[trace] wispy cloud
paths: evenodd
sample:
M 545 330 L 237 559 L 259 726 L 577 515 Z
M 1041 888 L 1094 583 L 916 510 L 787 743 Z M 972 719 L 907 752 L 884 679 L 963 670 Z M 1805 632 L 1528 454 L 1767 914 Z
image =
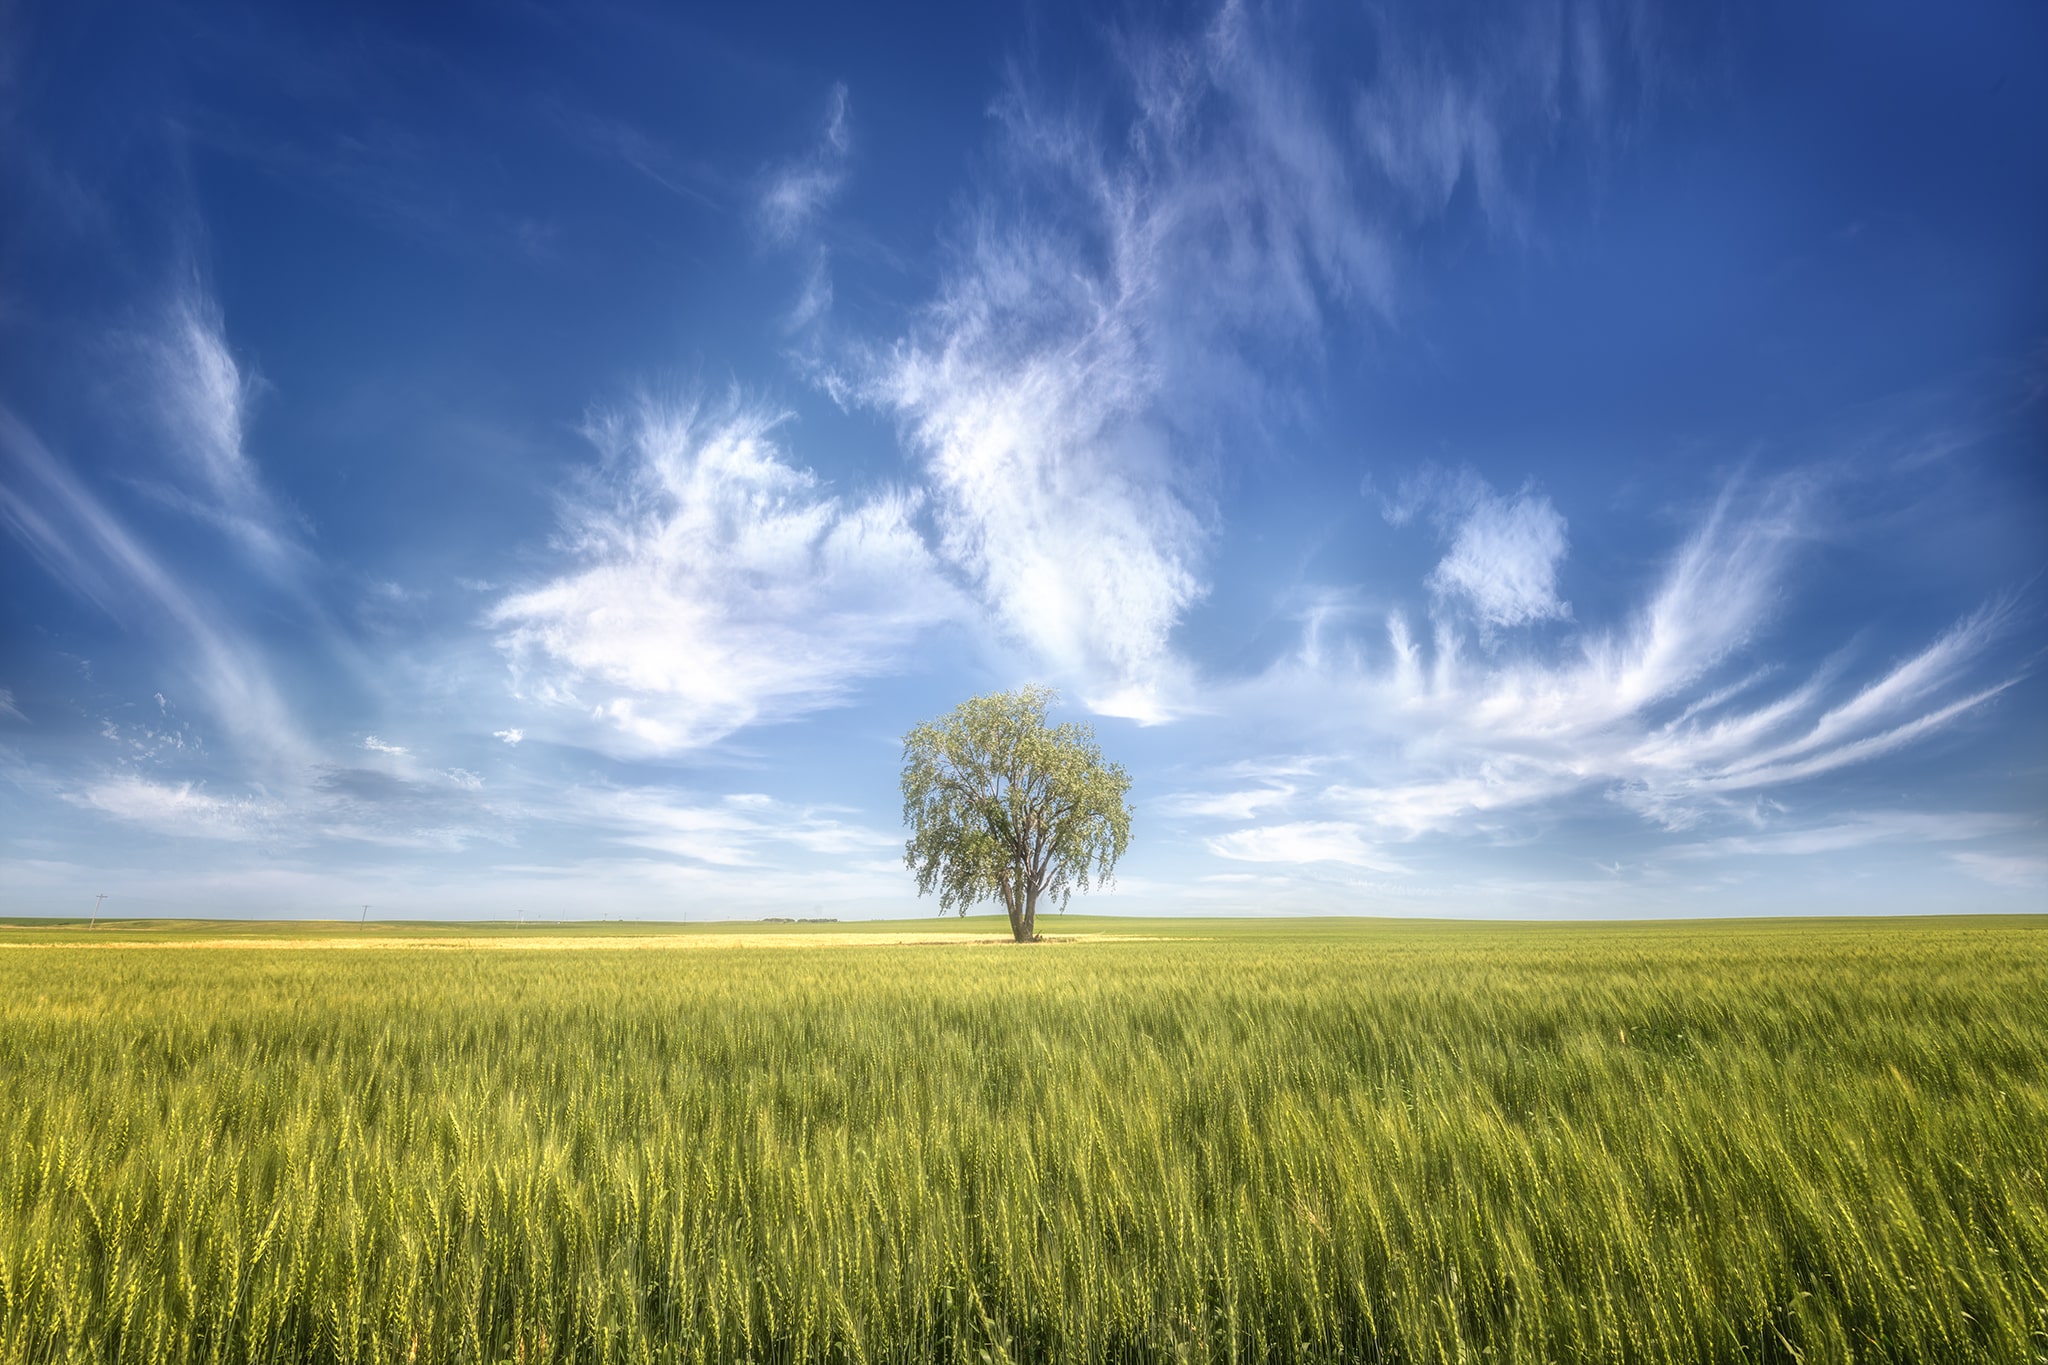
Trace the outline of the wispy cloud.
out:
M 1953 862 L 1969 875 L 1989 884 L 2003 887 L 2026 888 L 2048 887 L 2048 856 L 2028 854 L 2007 854 L 1966 849 L 1950 855 Z
M 584 490 L 567 501 L 560 547 L 578 566 L 542 585 L 507 597 L 491 612 L 523 693 L 590 722 L 606 746 L 633 752 L 674 752 L 708 744 L 751 722 L 786 718 L 840 702 L 854 682 L 900 665 L 903 648 L 924 628 L 961 614 L 956 592 L 941 578 L 915 525 L 917 495 L 885 491 L 856 502 L 826 493 L 813 473 L 789 462 L 774 438 L 783 416 L 733 400 L 721 405 L 649 399 L 590 425 L 605 464 Z
M 166 783 L 125 773 L 63 793 L 69 802 L 166 835 L 224 840 L 247 840 L 263 837 L 272 829 L 279 815 L 277 806 L 252 798 L 218 797 L 192 782 Z
M 838 909 L 834 894 L 854 887 L 864 897 L 902 893 L 899 833 L 870 827 L 846 808 L 789 802 L 758 793 L 704 794 L 661 784 L 559 784 L 514 776 L 493 796 L 480 776 L 460 767 L 439 771 L 401 756 L 382 769 L 328 767 L 317 781 L 283 793 L 256 790 L 230 796 L 205 783 L 123 772 L 78 781 L 29 775 L 34 789 L 79 809 L 167 837 L 254 843 L 320 864 L 327 850 L 350 848 L 351 874 L 328 882 L 380 877 L 377 849 L 401 861 L 420 853 L 521 848 L 522 867 L 527 886 L 500 885 L 506 905 L 553 898 L 553 878 L 578 875 L 610 890 L 642 879 L 633 869 L 663 866 L 689 870 L 691 889 L 725 896 L 718 913 L 813 897 Z M 567 862 L 548 861 L 562 847 L 577 850 Z M 674 904 L 653 917 L 673 918 Z
M 1250 827 L 1207 839 L 1208 850 L 1217 856 L 1240 861 L 1300 864 L 1332 862 L 1384 872 L 1399 872 L 1402 867 L 1357 826 L 1339 822 L 1298 822 Z
M 1779 815 L 1759 798 L 1823 774 L 1874 761 L 1983 710 L 2017 679 L 1977 676 L 2010 615 L 1996 605 L 1970 615 L 1921 649 L 1859 681 L 1842 655 L 1800 678 L 1784 680 L 1754 658 L 1776 615 L 1790 555 L 1813 531 L 1809 485 L 1792 477 L 1756 486 L 1732 483 L 1670 560 L 1649 598 L 1622 626 L 1588 630 L 1564 644 L 1474 652 L 1456 619 L 1441 619 L 1426 643 L 1395 613 L 1380 651 L 1357 650 L 1340 662 L 1301 657 L 1246 687 L 1237 705 L 1316 718 L 1340 771 L 1240 819 L 1279 819 L 1281 827 L 1345 825 L 1365 839 L 1398 844 L 1430 834 L 1512 838 L 1557 817 L 1576 796 L 1601 795 L 1669 832 L 1693 831 L 1715 820 L 1739 820 L 1751 828 L 1740 837 L 1691 845 L 1701 852 L 1759 851 Z M 1953 816 L 1874 817 L 1784 833 L 1783 851 L 1885 837 L 1966 837 Z M 1228 786 L 1212 797 L 1217 818 L 1233 815 Z M 1214 838 L 1212 851 L 1242 857 L 1242 845 Z M 1202 792 L 1181 795 L 1181 809 L 1201 810 Z
M 757 203 L 757 214 L 764 233 L 771 241 L 785 246 L 796 242 L 813 228 L 818 218 L 843 187 L 852 146 L 848 89 L 844 84 L 834 84 L 828 96 L 826 114 L 818 143 L 803 157 L 774 166 L 766 173 Z
M 1577 124 L 1601 140 L 1624 102 L 1655 85 L 1652 15 L 1641 5 L 1588 2 L 1565 7 L 1533 6 L 1489 13 L 1487 23 L 1414 24 L 1400 8 L 1375 11 L 1372 24 L 1380 57 L 1378 78 L 1357 93 L 1352 104 L 1353 123 L 1376 176 L 1415 215 L 1443 211 L 1462 181 L 1469 184 L 1494 230 L 1517 236 L 1528 231 L 1527 213 L 1510 168 L 1528 162 L 1527 151 L 1551 140 L 1568 124 Z
M 186 655 L 188 666 L 212 713 L 252 760 L 273 770 L 303 770 L 312 755 L 259 650 L 221 624 L 220 613 L 200 602 L 12 413 L 0 408 L 0 520 L 66 586 L 124 624 L 147 630 L 167 630 Z
M 1966 842 L 1996 837 L 2024 829 L 2028 822 L 2016 816 L 1993 812 L 1885 812 L 1845 811 L 1805 825 L 1680 844 L 1668 850 L 1665 856 L 1682 860 L 1761 856 L 1801 857 L 1877 846 Z
M 1450 475 L 1432 466 L 1405 480 L 1397 496 L 1382 503 L 1384 517 L 1397 527 L 1424 513 L 1437 524 L 1448 544 L 1447 552 L 1427 581 L 1442 604 L 1469 611 L 1484 631 L 1570 617 L 1570 606 L 1558 597 L 1558 573 L 1568 548 L 1566 522 L 1548 498 L 1526 487 L 1514 496 L 1503 496 L 1469 468 Z
M 761 794 L 736 794 L 709 799 L 667 789 L 643 788 L 578 788 L 565 797 L 563 815 L 602 828 L 611 842 L 721 867 L 768 867 L 788 860 L 794 850 L 817 856 L 882 858 L 897 867 L 902 838 L 896 832 L 874 830 L 846 818 L 850 811 L 789 804 Z
M 1469 74 L 1429 53 L 1408 60 L 1393 38 L 1367 89 L 1314 80 L 1313 36 L 1291 14 L 1226 2 L 1193 35 L 1126 34 L 1118 43 L 1130 116 L 1111 123 L 1060 108 L 1019 75 L 997 105 L 1003 192 L 985 197 L 962 226 L 939 292 L 907 336 L 842 385 L 902 419 L 932 486 L 945 555 L 973 581 L 997 623 L 1098 711 L 1156 721 L 1193 707 L 1193 688 L 1173 636 L 1188 610 L 1205 596 L 1222 450 L 1259 439 L 1304 365 L 1318 364 L 1335 320 L 1395 316 L 1403 233 L 1445 209 L 1444 173 L 1484 162 L 1492 200 L 1507 204 L 1506 176 L 1487 150 L 1527 123 L 1555 133 L 1563 56 L 1513 29 L 1484 73 Z M 1442 585 L 1503 622 L 1563 615 L 1551 586 L 1564 528 L 1546 502 L 1529 496 L 1476 512 L 1469 539 L 1447 558 Z M 1608 41 L 1595 32 L 1589 49 L 1605 63 Z
M 1174 793 L 1163 798 L 1156 804 L 1160 813 L 1173 817 L 1242 820 L 1254 819 L 1259 811 L 1271 807 L 1284 807 L 1295 795 L 1297 789 L 1292 785 L 1275 785 L 1208 793 Z
M 138 341 L 146 361 L 149 391 L 164 440 L 186 478 L 197 487 L 158 491 L 177 507 L 218 525 L 256 569 L 275 579 L 289 580 L 303 572 L 308 559 L 293 521 L 266 487 L 245 445 L 250 399 L 255 386 L 229 350 L 219 309 L 194 276 L 178 287 L 156 330 Z
M 733 191 L 726 178 L 708 164 L 688 159 L 635 124 L 549 103 L 544 107 L 559 132 L 570 141 L 603 158 L 616 161 L 666 191 L 706 209 L 725 211 Z
M 173 720 L 165 704 L 155 722 L 116 721 L 112 716 L 101 718 L 100 737 L 119 746 L 122 758 L 129 762 L 149 764 L 178 757 L 202 755 L 206 747 L 202 738 L 182 719 Z
M 493 802 L 484 797 L 481 777 L 462 769 L 429 773 L 401 760 L 401 772 L 322 765 L 308 780 L 284 786 L 250 785 L 236 795 L 224 791 L 225 784 L 164 776 L 159 772 L 110 772 L 76 779 L 37 775 L 32 784 L 73 806 L 168 837 L 261 842 L 267 847 L 311 852 L 340 845 L 373 845 L 396 850 L 454 852 L 477 845 L 503 845 L 554 817 L 547 807 L 517 802 Z
M 820 339 L 834 302 L 833 255 L 823 219 L 847 181 L 853 145 L 848 90 L 842 82 L 830 88 L 823 126 L 816 144 L 801 157 L 773 164 L 761 171 L 754 213 L 762 237 L 770 247 L 799 253 L 807 258 L 799 294 L 783 321 L 785 332 L 798 340 L 800 363 L 815 369 Z
M 970 575 L 1005 631 L 1079 686 L 1085 703 L 1098 711 L 1156 721 L 1185 703 L 1186 685 L 1169 637 L 1185 609 L 1203 595 L 1204 497 L 1198 465 L 1177 447 L 1166 396 L 1211 358 L 1220 318 L 1179 330 L 1182 273 L 1202 273 L 1202 307 L 1239 311 L 1276 283 L 1297 296 L 1310 272 L 1369 277 L 1373 252 L 1344 214 L 1332 225 L 1317 216 L 1336 157 L 1256 158 L 1248 142 L 1288 135 L 1256 120 L 1259 108 L 1233 109 L 1231 146 L 1204 149 L 1192 121 L 1196 105 L 1229 99 L 1228 81 L 1259 97 L 1282 89 L 1236 41 L 1239 18 L 1213 34 L 1185 43 L 1132 47 L 1139 113 L 1122 137 L 1102 139 L 1018 86 L 998 106 L 1010 172 L 1032 192 L 982 206 L 935 302 L 874 376 L 868 396 L 903 416 L 937 495 L 944 553 Z M 1058 208 L 1044 217 L 1029 207 L 1032 193 Z
M 13 695 L 10 689 L 0 688 L 0 716 L 8 717 L 18 721 L 26 721 L 26 716 L 15 706 Z

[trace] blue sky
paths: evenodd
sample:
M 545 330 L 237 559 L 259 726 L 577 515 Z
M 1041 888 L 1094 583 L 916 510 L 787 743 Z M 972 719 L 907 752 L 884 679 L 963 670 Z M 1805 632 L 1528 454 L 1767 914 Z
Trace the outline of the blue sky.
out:
M 973 693 L 1045 681 L 1134 775 L 1135 841 L 1115 889 L 1084 908 L 1132 912 L 1571 916 L 2026 910 L 2048 904 L 2048 695 L 2041 678 L 2048 512 L 2048 241 L 2048 11 L 2039 5 L 999 6 L 860 7 L 63 5 L 14 2 L 0 19 L 0 913 L 196 914 L 725 917 L 924 914 L 902 862 L 896 775 L 903 731 Z

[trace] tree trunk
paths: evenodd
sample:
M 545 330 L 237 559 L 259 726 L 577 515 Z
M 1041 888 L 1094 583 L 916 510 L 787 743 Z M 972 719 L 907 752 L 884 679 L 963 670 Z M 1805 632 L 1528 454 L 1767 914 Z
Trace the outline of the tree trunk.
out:
M 1003 899 L 1014 940 L 1021 943 L 1031 941 L 1032 931 L 1023 903 L 1023 893 L 1021 889 L 1013 890 L 1005 887 Z
M 1014 939 L 1020 943 L 1037 941 L 1035 926 L 1036 905 L 1038 897 L 1038 888 L 1028 887 L 1023 891 L 1024 907 L 1021 917 L 1013 916 L 1012 923 Z

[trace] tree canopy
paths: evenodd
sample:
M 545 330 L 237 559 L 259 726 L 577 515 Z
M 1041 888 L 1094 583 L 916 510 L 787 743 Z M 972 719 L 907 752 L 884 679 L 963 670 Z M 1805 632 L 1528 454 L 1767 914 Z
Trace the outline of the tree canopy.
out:
M 916 873 L 920 895 L 937 891 L 942 909 L 964 914 L 971 904 L 994 899 L 1004 906 L 1017 942 L 1036 940 L 1036 917 L 1041 901 L 1065 908 L 1073 892 L 1109 884 L 1129 841 L 1128 775 L 1120 765 L 1105 762 L 1090 726 L 1068 723 L 1048 728 L 1045 713 L 1058 696 L 1050 687 L 1028 686 L 1020 690 L 969 699 L 940 720 L 920 724 L 905 736 L 902 776 L 905 823 L 912 829 L 904 861 Z

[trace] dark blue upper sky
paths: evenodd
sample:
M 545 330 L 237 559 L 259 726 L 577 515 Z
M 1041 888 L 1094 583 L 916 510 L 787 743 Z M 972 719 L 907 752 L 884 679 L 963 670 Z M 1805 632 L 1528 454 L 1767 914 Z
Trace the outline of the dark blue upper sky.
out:
M 912 7 L 11 5 L 0 13 L 0 913 L 123 913 L 713 915 L 914 913 L 894 788 L 901 733 L 976 691 L 1048 681 L 1135 776 L 1137 842 L 1105 910 L 1560 915 L 2029 909 L 2048 887 L 2042 634 L 2048 481 L 2048 8 L 2018 1 L 1972 5 Z

